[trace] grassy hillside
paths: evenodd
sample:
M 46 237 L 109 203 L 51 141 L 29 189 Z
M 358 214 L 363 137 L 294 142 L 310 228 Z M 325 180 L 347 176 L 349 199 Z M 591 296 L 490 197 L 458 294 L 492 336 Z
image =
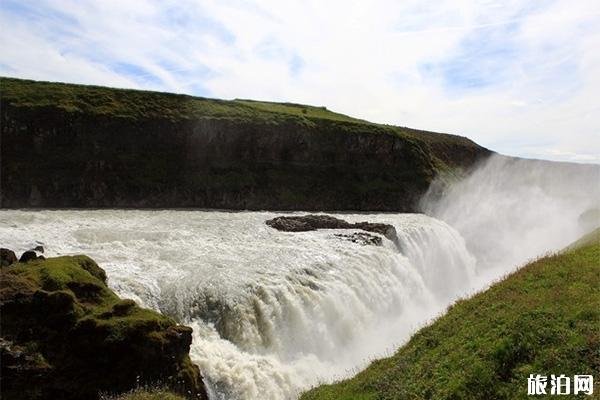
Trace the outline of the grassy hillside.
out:
M 431 325 L 422 329 L 392 357 L 376 361 L 352 379 L 316 388 L 304 394 L 301 400 L 450 399 L 527 399 L 527 377 L 531 374 L 565 374 L 571 377 L 576 374 L 593 374 L 595 378 L 595 398 L 599 398 L 600 386 L 600 232 L 598 230 L 562 253 L 546 257 L 531 263 L 485 291 L 469 299 L 458 301 L 441 317 Z
M 0 78 L 2 97 L 16 106 L 34 107 L 55 106 L 65 111 L 122 117 L 135 119 L 154 118 L 166 118 L 176 120 L 208 117 L 242 119 L 262 119 L 273 122 L 286 118 L 298 117 L 308 121 L 317 118 L 339 121 L 364 122 L 344 115 L 331 112 L 322 107 L 281 103 L 272 103 L 247 100 L 235 100 L 231 101 L 189 96 L 188 95 L 126 89 L 119 89 L 97 86 L 49 82 L 41 82 L 9 78 Z
M 225 100 L 204 98 L 181 94 L 125 89 L 118 89 L 98 86 L 36 81 L 0 77 L 0 97 L 14 106 L 31 108 L 40 107 L 56 107 L 67 112 L 92 114 L 136 119 L 165 118 L 172 120 L 189 120 L 201 118 L 215 118 L 251 121 L 259 120 L 274 124 L 292 120 L 308 125 L 313 125 L 321 120 L 369 126 L 373 133 L 391 133 L 399 136 L 416 138 L 432 143 L 443 143 L 476 146 L 471 140 L 461 136 L 436 133 L 373 123 L 330 111 L 325 107 L 288 103 L 265 102 L 245 99 Z

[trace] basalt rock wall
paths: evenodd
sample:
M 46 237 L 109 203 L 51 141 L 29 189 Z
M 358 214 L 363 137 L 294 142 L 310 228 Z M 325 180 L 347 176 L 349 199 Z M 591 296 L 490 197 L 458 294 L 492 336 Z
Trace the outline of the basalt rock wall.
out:
M 27 102 L 12 90 L 1 96 L 1 170 L 0 183 L 2 207 L 126 207 L 144 208 L 188 207 L 233 209 L 415 211 L 418 199 L 440 171 L 465 169 L 491 152 L 464 138 L 409 130 L 411 134 L 399 134 L 397 128 L 360 122 L 260 112 L 253 118 L 252 109 L 245 117 L 202 114 L 171 116 L 166 110 L 124 115 L 105 111 L 109 100 L 101 99 L 93 108 L 88 103 L 96 98 L 89 96 L 86 106 L 71 108 L 62 105 L 60 97 L 44 102 Z M 184 107 L 189 100 L 183 98 L 172 107 Z M 147 93 L 149 97 L 166 95 Z

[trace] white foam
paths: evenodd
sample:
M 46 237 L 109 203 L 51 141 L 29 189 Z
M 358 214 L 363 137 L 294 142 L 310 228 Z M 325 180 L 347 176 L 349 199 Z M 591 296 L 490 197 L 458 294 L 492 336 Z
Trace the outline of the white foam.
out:
M 389 241 L 384 239 L 385 246 L 364 246 L 334 237 L 335 230 L 294 233 L 278 232 L 263 223 L 277 214 L 248 212 L 103 210 L 95 211 L 0 211 L 1 222 L 0 243 L 21 252 L 39 241 L 44 244 L 49 256 L 79 253 L 89 254 L 108 272 L 110 286 L 121 295 L 173 316 L 195 328 L 191 356 L 200 366 L 212 389 L 213 397 L 227 399 L 275 399 L 294 398 L 299 391 L 323 380 L 331 380 L 355 372 L 375 356 L 390 352 L 418 326 L 441 310 L 452 298 L 469 290 L 474 276 L 474 260 L 467 252 L 461 237 L 444 222 L 418 214 L 338 215 L 347 221 L 391 222 L 397 229 L 402 253 Z

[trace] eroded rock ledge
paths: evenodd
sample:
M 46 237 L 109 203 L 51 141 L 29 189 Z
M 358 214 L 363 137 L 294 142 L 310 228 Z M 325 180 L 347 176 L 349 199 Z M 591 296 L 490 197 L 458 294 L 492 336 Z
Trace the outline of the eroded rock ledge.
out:
M 141 308 L 134 301 L 120 299 L 106 284 L 106 273 L 88 256 L 70 256 L 15 262 L 14 252 L 3 249 L 3 265 L 10 259 L 12 263 L 2 266 L 0 273 L 0 303 L 2 334 L 0 341 L 1 365 L 0 382 L 3 399 L 98 399 L 100 392 L 119 393 L 146 383 L 159 383 L 190 398 L 206 400 L 207 396 L 200 371 L 190 360 L 189 351 L 192 339 L 192 329 L 175 323 L 172 319 L 150 310 Z
M 382 223 L 361 222 L 351 223 L 344 220 L 327 215 L 321 215 L 310 214 L 302 216 L 281 216 L 266 221 L 267 225 L 280 231 L 293 232 L 311 231 L 321 229 L 356 229 L 380 234 L 395 243 L 398 243 L 397 233 L 393 225 Z

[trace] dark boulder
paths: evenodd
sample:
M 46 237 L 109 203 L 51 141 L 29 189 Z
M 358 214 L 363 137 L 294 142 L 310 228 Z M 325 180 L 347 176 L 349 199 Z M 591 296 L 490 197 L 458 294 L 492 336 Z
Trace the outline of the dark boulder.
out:
M 24 252 L 19 259 L 19 262 L 22 263 L 26 263 L 38 259 L 38 256 L 36 252 L 32 250 L 27 250 L 29 251 Z
M 381 223 L 360 222 L 356 223 L 350 223 L 344 220 L 327 215 L 320 215 L 311 214 L 302 216 L 283 216 L 274 218 L 266 221 L 266 224 L 277 230 L 289 232 L 295 232 L 310 231 L 320 229 L 358 229 L 370 232 L 381 234 L 396 244 L 398 240 L 396 231 L 393 225 Z
M 45 257 L 40 254 L 44 253 L 44 247 L 40 245 L 39 245 L 34 248 L 24 252 L 19 259 L 19 262 L 24 263 L 37 260 L 45 260 Z
M 120 393 L 141 385 L 158 383 L 191 398 L 207 400 L 207 396 L 199 369 L 190 360 L 189 351 L 192 340 L 192 328 L 178 325 L 171 319 L 158 313 L 141 308 L 131 300 L 123 300 L 108 288 L 104 271 L 90 258 L 82 256 L 52 258 L 1 269 L 0 274 L 0 323 L 2 328 L 0 385 L 3 399 L 59 399 L 69 400 L 84 399 L 97 400 L 101 392 Z
M 0 267 L 3 267 L 8 266 L 18 261 L 16 255 L 12 250 L 4 248 L 0 248 Z

